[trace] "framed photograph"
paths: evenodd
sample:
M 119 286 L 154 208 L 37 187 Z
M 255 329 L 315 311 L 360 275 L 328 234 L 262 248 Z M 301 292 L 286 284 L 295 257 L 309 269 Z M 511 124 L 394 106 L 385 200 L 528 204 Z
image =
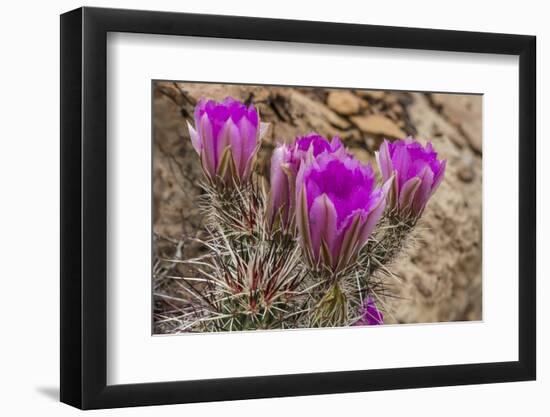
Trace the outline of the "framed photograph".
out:
M 81 8 L 61 15 L 61 402 L 87 409 L 533 380 L 536 376 L 536 242 L 535 37 L 531 36 L 241 17 L 91 8 Z

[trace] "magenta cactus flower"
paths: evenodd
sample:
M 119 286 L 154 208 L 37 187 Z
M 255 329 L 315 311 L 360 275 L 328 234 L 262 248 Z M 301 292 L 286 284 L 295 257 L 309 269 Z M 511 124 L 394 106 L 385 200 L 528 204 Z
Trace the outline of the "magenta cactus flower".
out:
M 271 180 L 271 187 L 270 196 L 268 204 L 268 216 L 270 224 L 273 224 L 277 218 L 281 221 L 283 228 L 289 225 L 294 215 L 295 199 L 295 185 L 296 177 L 302 161 L 309 151 L 314 158 L 324 152 L 331 153 L 343 148 L 343 146 L 339 138 L 335 137 L 330 141 L 314 132 L 302 137 L 297 137 L 294 143 L 290 145 L 284 144 L 279 144 L 272 153 L 270 176 Z
M 302 163 L 296 179 L 296 219 L 300 241 L 307 256 L 315 264 L 321 264 L 337 272 L 347 265 L 365 243 L 382 215 L 385 207 L 386 195 L 390 184 L 388 181 L 381 189 L 375 186 L 375 176 L 371 166 L 361 164 L 342 149 L 332 153 L 322 153 L 315 159 L 310 153 Z
M 298 156 L 302 157 L 311 149 L 314 157 L 315 157 L 324 152 L 332 153 L 343 147 L 340 137 L 336 136 L 330 141 L 324 137 L 313 132 L 308 135 L 296 138 L 293 151 L 296 157 Z
M 291 217 L 294 210 L 294 203 L 293 198 L 295 186 L 295 180 L 299 164 L 299 160 L 295 159 L 293 151 L 291 147 L 285 144 L 280 144 L 274 149 L 271 160 L 270 177 L 271 186 L 268 204 L 268 220 L 270 225 L 274 224 L 276 219 L 280 220 L 282 226 L 285 227 L 290 223 Z
M 267 124 L 260 122 L 258 111 L 253 105 L 248 106 L 228 96 L 223 102 L 201 99 L 196 106 L 194 115 L 195 127 L 188 123 L 188 127 L 193 147 L 199 155 L 204 172 L 211 181 L 220 179 L 230 186 L 233 182 L 241 183 L 247 182 L 250 178 L 261 138 L 266 130 Z
M 393 183 L 388 196 L 388 207 L 403 216 L 416 218 L 421 215 L 428 201 L 443 180 L 446 164 L 446 160 L 439 160 L 437 154 L 429 142 L 425 147 L 409 136 L 407 139 L 391 142 L 385 139 L 376 155 L 377 160 L 384 182 L 394 177 Z
M 360 326 L 367 325 L 383 325 L 383 316 L 376 306 L 373 298 L 369 296 L 363 302 L 361 309 L 361 317 L 354 325 Z

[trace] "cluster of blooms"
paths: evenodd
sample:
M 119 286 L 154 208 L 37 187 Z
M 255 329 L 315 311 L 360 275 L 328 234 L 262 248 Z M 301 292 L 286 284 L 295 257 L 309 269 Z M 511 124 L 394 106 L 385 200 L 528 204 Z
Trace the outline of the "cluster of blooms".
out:
M 273 234 L 280 233 L 294 236 L 299 243 L 308 268 L 334 277 L 346 270 L 349 264 L 355 261 L 385 214 L 400 221 L 417 220 L 422 214 L 428 201 L 443 180 L 446 161 L 440 161 L 430 142 L 425 146 L 411 138 L 390 142 L 384 139 L 376 155 L 381 178 L 380 184 L 371 165 L 361 163 L 348 152 L 338 137 L 329 140 L 315 133 L 296 138 L 292 144 L 280 143 L 272 153 L 270 173 L 270 189 L 265 207 L 265 227 Z M 231 97 L 223 101 L 201 100 L 195 110 L 195 127 L 188 125 L 193 146 L 199 156 L 204 173 L 210 184 L 224 188 L 237 188 L 252 181 L 254 164 L 267 124 L 261 123 L 258 112 L 253 105 L 247 106 Z M 364 294 L 357 324 L 382 324 L 382 316 L 370 294 Z

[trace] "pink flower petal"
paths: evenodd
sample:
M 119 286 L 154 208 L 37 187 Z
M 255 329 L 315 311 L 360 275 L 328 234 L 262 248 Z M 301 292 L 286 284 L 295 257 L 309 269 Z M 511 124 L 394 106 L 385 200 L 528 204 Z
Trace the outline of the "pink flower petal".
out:
M 398 203 L 400 210 L 406 211 L 410 210 L 416 194 L 421 184 L 421 178 L 416 177 L 409 179 L 403 186 L 399 198 L 399 203 Z
M 309 211 L 309 224 L 311 232 L 312 249 L 317 260 L 321 259 L 320 247 L 323 240 L 330 251 L 333 246 L 336 230 L 337 214 L 333 203 L 326 194 L 322 194 L 315 199 Z
M 415 194 L 412 204 L 412 209 L 414 213 L 418 215 L 421 214 L 429 198 L 433 181 L 433 173 L 429 166 L 425 166 L 421 173 L 420 173 L 418 177 L 421 181 L 421 183 Z
M 230 146 L 233 158 L 233 159 L 238 170 L 238 160 L 240 156 L 240 142 L 239 131 L 237 127 L 229 117 L 223 126 L 220 131 L 216 142 L 216 153 L 218 156 L 218 166 L 226 147 Z
M 443 160 L 440 165 L 439 171 L 437 173 L 434 178 L 433 183 L 431 190 L 431 195 L 435 192 L 443 180 L 446 167 L 446 160 Z
M 288 176 L 290 172 L 290 167 L 287 161 L 290 157 L 290 149 L 285 145 L 278 145 L 273 152 L 271 160 L 270 179 L 271 186 L 268 206 L 269 218 L 269 222 L 273 223 L 276 215 L 281 214 L 284 222 L 288 222 L 288 214 L 291 209 L 292 191 L 290 185 L 291 180 Z
M 187 121 L 187 126 L 189 131 L 191 142 L 196 152 L 200 155 L 202 149 L 202 145 L 198 134 L 191 124 Z
M 239 122 L 238 125 L 240 133 L 240 140 L 241 144 L 240 149 L 241 152 L 239 160 L 240 162 L 237 167 L 239 175 L 243 176 L 248 163 L 252 158 L 257 148 L 259 132 L 258 128 L 252 125 L 248 119 L 243 117 Z
M 393 173 L 393 166 L 390 154 L 387 140 L 384 140 L 380 146 L 379 151 L 375 154 L 378 165 L 383 179 L 386 180 L 390 178 Z
M 215 141 L 213 135 L 213 128 L 208 117 L 207 113 L 204 113 L 200 120 L 198 132 L 202 140 L 201 157 L 203 161 L 203 169 L 210 174 L 213 179 L 216 176 L 217 166 L 217 161 Z
M 296 221 L 302 247 L 307 258 L 311 261 L 315 259 L 313 254 L 313 250 L 311 240 L 308 209 L 307 204 L 306 192 L 304 187 L 300 187 L 297 192 L 296 213 Z

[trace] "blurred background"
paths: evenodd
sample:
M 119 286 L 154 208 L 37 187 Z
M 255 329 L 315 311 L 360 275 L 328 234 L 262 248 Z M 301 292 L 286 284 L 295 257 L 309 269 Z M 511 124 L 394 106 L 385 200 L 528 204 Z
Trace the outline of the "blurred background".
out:
M 258 86 L 157 81 L 153 85 L 153 223 L 154 251 L 158 258 L 184 258 L 198 255 L 204 249 L 196 244 L 183 243 L 184 239 L 204 236 L 197 204 L 202 174 L 198 157 L 191 144 L 186 121 L 192 122 L 194 106 L 202 96 L 218 100 L 229 96 L 253 104 L 259 109 L 261 120 L 272 125 L 263 141 L 258 161 L 258 171 L 268 177 L 270 155 L 277 142 L 292 142 L 296 136 L 314 131 L 329 138 L 337 135 L 358 159 L 375 164 L 374 153 L 384 138 L 392 140 L 411 135 L 423 142 L 431 141 L 441 157 L 448 160 L 445 179 L 431 200 L 417 229 L 415 245 L 400 257 L 391 269 L 403 280 L 393 287 L 395 297 L 387 300 L 390 310 L 385 316 L 385 323 L 410 323 L 482 320 L 482 95 L 315 88 Z M 165 318 L 177 313 L 182 293 L 176 281 L 162 278 L 168 273 L 165 263 L 154 264 L 154 333 L 170 333 L 172 326 Z M 180 269 L 175 273 L 186 273 Z

